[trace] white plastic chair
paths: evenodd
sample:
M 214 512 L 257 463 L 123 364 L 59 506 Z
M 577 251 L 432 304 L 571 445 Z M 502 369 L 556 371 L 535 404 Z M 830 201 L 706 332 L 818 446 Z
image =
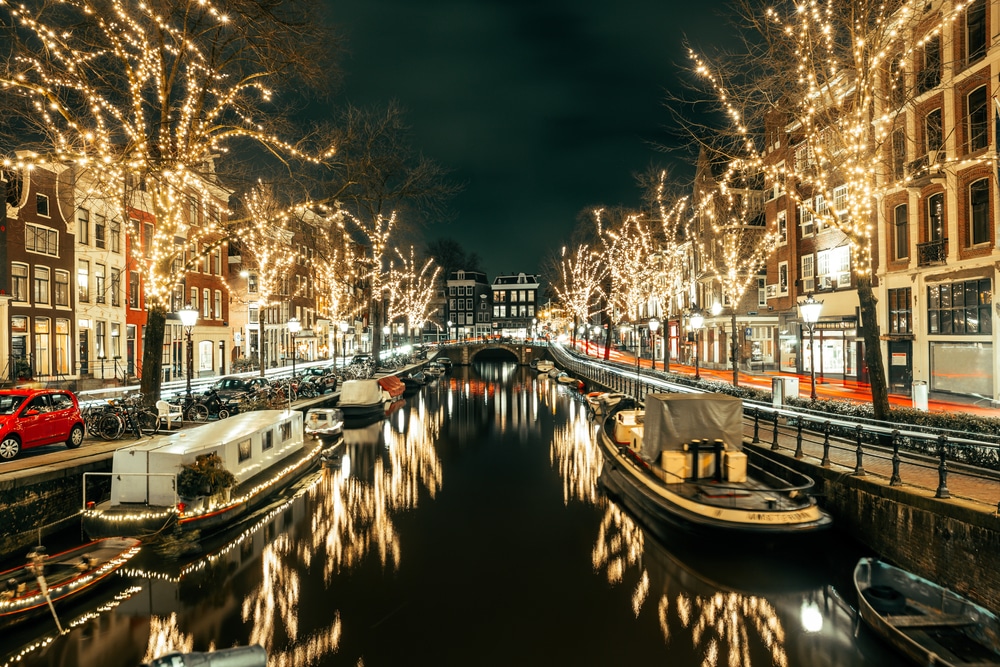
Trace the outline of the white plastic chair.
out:
M 155 403 L 161 423 L 165 422 L 168 430 L 172 429 L 172 425 L 175 421 L 180 426 L 182 422 L 182 409 L 178 406 L 173 405 L 163 400 L 159 400 Z

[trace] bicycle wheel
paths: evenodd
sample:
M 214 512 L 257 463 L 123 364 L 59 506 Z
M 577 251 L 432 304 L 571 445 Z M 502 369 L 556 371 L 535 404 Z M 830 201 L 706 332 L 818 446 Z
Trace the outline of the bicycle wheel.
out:
M 135 415 L 142 433 L 148 436 L 154 435 L 159 431 L 160 425 L 159 414 L 148 410 L 140 410 Z
M 124 422 L 116 413 L 107 413 L 102 417 L 98 423 L 98 434 L 105 440 L 114 440 L 121 436 L 124 430 Z
M 189 421 L 198 422 L 202 422 L 207 421 L 209 413 L 207 406 L 201 403 L 196 403 L 188 409 L 187 417 Z

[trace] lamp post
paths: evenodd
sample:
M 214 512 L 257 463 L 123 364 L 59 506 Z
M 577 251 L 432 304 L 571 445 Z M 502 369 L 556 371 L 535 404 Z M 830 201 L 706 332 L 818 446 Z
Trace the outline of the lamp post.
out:
M 659 330 L 660 322 L 656 317 L 652 317 L 649 319 L 648 326 L 650 331 L 651 345 L 651 370 L 655 370 L 656 352 L 656 332 Z
M 341 332 L 342 363 L 342 367 L 346 367 L 346 334 L 348 330 L 348 325 L 346 321 L 342 321 L 339 325 L 339 328 Z
M 813 336 L 814 327 L 818 320 L 823 306 L 823 302 L 816 299 L 810 294 L 806 300 L 797 303 L 799 311 L 809 333 L 810 350 L 811 391 L 810 396 L 811 401 L 817 401 L 816 389 L 815 358 L 815 350 Z
M 292 377 L 295 377 L 295 365 L 297 353 L 298 351 L 296 345 L 296 337 L 301 329 L 301 324 L 297 318 L 293 317 L 287 321 L 287 327 L 291 337 L 292 365 Z
M 700 331 L 704 324 L 704 315 L 698 308 L 691 312 L 690 321 L 691 328 L 695 331 L 695 373 L 694 380 L 700 380 L 699 353 Z
M 191 397 L 191 386 L 193 371 L 193 348 L 192 331 L 198 319 L 198 311 L 192 308 L 189 304 L 186 308 L 179 310 L 178 313 L 185 331 L 187 340 L 186 359 L 187 370 L 186 375 L 186 393 L 189 400 Z

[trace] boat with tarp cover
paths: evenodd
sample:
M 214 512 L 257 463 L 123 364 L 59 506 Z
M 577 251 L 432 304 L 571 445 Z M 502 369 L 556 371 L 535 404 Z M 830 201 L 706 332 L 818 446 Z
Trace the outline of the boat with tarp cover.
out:
M 743 448 L 742 399 L 720 394 L 648 394 L 644 409 L 637 409 L 633 399 L 622 399 L 607 415 L 598 436 L 605 461 L 600 478 L 607 488 L 655 532 L 661 524 L 708 535 L 730 535 L 736 533 L 763 536 L 810 533 L 829 527 L 831 519 L 810 494 L 814 484 L 813 480 L 773 459 Z

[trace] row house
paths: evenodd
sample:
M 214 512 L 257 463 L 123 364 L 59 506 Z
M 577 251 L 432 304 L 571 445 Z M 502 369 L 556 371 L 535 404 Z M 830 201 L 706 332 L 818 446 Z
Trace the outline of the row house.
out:
M 996 218 L 998 202 L 997 179 L 996 94 L 1000 62 L 1000 1 L 974 0 L 958 20 L 950 22 L 937 34 L 929 32 L 953 6 L 952 2 L 928 3 L 925 22 L 911 35 L 912 41 L 927 40 L 905 56 L 903 79 L 896 83 L 911 92 L 912 101 L 902 110 L 887 150 L 891 166 L 888 191 L 877 208 L 879 241 L 880 327 L 884 341 L 890 391 L 909 392 L 912 382 L 927 383 L 929 390 L 998 401 L 997 334 L 993 326 L 994 290 L 1000 265 Z
M 540 281 L 536 275 L 523 273 L 496 276 L 490 286 L 492 294 L 492 335 L 516 338 L 525 338 L 531 335 L 537 324 Z
M 475 271 L 458 270 L 452 271 L 445 282 L 447 298 L 445 312 L 446 322 L 450 322 L 452 337 L 459 340 L 488 337 L 492 334 L 491 317 L 491 303 L 490 298 L 492 291 L 485 273 Z

